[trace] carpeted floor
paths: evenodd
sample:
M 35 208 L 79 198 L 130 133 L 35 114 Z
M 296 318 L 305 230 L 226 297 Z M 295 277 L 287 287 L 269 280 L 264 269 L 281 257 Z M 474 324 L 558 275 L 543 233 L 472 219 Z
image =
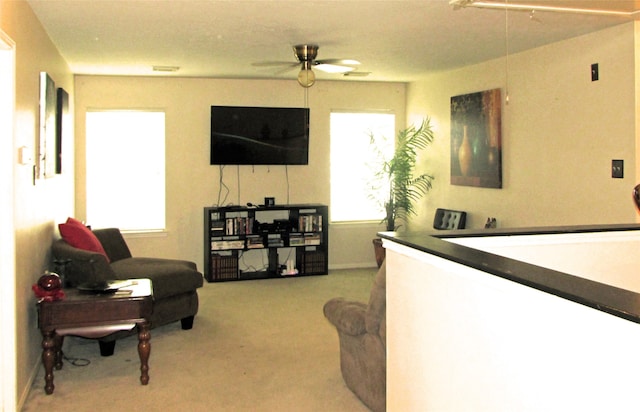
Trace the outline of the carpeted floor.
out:
M 367 302 L 376 269 L 333 271 L 327 276 L 217 283 L 206 283 L 200 291 L 200 309 L 191 331 L 181 331 L 179 322 L 152 330 L 149 386 L 140 386 L 136 336 L 118 341 L 114 357 L 100 357 L 97 342 L 78 338 L 66 338 L 64 348 L 66 357 L 90 360 L 88 366 L 74 366 L 66 360 L 62 370 L 54 372 L 55 393 L 48 396 L 44 394 L 44 375 L 41 367 L 22 411 L 114 411 L 118 410 L 137 411 L 364 411 L 368 410 L 345 385 L 340 372 L 338 338 L 335 330 L 323 316 L 322 307 L 332 297 L 340 296 Z

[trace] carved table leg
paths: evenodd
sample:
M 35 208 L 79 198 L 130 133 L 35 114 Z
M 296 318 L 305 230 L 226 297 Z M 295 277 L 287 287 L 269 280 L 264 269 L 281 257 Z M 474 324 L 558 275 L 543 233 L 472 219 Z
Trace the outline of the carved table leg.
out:
M 55 360 L 55 331 L 42 331 L 43 336 L 42 345 L 43 350 L 42 357 L 42 362 L 44 366 L 45 370 L 45 386 L 44 388 L 47 395 L 52 394 L 54 390 L 53 377 L 53 371 Z
M 148 371 L 149 369 L 148 362 L 150 355 L 151 346 L 150 341 L 151 335 L 149 329 L 149 322 L 146 321 L 137 325 L 138 329 L 138 338 L 139 336 L 138 351 L 139 355 L 141 364 L 140 368 L 141 372 L 140 380 L 142 385 L 147 385 L 149 381 L 149 376 Z
M 54 339 L 55 347 L 55 361 L 54 365 L 56 370 L 58 370 L 62 369 L 63 365 L 63 356 L 62 347 L 64 339 L 64 336 L 59 336 L 61 335 L 54 334 L 53 339 Z

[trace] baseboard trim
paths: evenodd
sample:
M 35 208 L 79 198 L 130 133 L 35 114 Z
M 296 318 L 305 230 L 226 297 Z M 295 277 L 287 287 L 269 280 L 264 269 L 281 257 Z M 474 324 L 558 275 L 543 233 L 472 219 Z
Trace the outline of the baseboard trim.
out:
M 33 387 L 36 378 L 42 365 L 39 358 L 33 367 L 26 385 L 22 390 L 18 400 L 17 410 L 20 411 L 22 410 L 26 402 L 29 395 L 30 391 Z M 42 390 L 44 390 L 44 381 L 43 383 Z
M 356 263 L 342 264 L 337 264 L 329 265 L 329 270 L 353 269 L 376 268 L 377 266 L 375 262 L 371 262 L 367 261 L 367 262 Z

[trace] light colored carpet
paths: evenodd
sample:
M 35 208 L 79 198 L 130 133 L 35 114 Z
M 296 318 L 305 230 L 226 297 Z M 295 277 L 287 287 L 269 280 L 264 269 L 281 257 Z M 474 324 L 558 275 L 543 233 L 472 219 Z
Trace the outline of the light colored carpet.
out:
M 333 271 L 327 276 L 217 283 L 207 283 L 199 290 L 200 308 L 192 330 L 182 331 L 178 322 L 152 330 L 149 386 L 139 384 L 139 359 L 137 353 L 137 336 L 117 341 L 114 357 L 100 357 L 97 342 L 78 338 L 65 339 L 64 352 L 67 357 L 88 359 L 91 363 L 83 367 L 74 366 L 66 361 L 62 370 L 54 372 L 55 393 L 47 396 L 44 392 L 44 375 L 41 367 L 22 411 L 114 411 L 118 410 L 137 411 L 362 411 L 368 410 L 345 385 L 340 372 L 338 339 L 335 329 L 323 316 L 322 307 L 327 300 L 337 296 L 367 302 L 376 269 Z

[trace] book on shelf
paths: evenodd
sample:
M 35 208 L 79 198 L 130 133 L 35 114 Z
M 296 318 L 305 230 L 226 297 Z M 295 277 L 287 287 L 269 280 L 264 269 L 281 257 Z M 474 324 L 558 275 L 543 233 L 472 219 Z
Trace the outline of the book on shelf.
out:
M 284 241 L 280 234 L 268 234 L 267 239 L 267 246 L 270 247 L 284 247 Z
M 211 271 L 210 280 L 218 280 L 237 279 L 239 274 L 238 269 L 238 262 L 236 258 L 232 256 L 224 256 L 216 254 L 211 255 L 211 261 L 210 265 Z
M 253 234 L 254 217 L 238 216 L 236 217 L 227 217 L 225 221 L 226 223 L 226 235 L 238 235 Z
M 304 244 L 307 245 L 320 245 L 321 243 L 321 237 L 319 234 L 313 233 L 306 233 L 304 237 Z
M 213 235 L 221 235 L 225 234 L 226 226 L 226 222 L 222 220 L 212 220 L 210 224 L 210 230 Z
M 237 238 L 230 239 L 224 238 L 213 238 L 211 241 L 211 250 L 216 250 L 239 249 L 244 249 L 245 241 L 241 239 Z
M 314 250 L 309 250 L 307 249 L 298 255 L 299 260 L 298 267 L 301 268 L 301 273 L 304 274 L 323 273 L 326 269 L 326 255 L 322 251 Z
M 305 238 L 299 233 L 290 233 L 289 238 L 289 246 L 303 246 L 305 243 Z
M 322 232 L 322 215 L 316 214 L 311 214 L 309 215 L 300 215 L 298 221 L 298 230 L 301 232 Z
M 262 236 L 258 235 L 247 235 L 246 240 L 246 245 L 247 249 L 250 249 L 265 248 Z

